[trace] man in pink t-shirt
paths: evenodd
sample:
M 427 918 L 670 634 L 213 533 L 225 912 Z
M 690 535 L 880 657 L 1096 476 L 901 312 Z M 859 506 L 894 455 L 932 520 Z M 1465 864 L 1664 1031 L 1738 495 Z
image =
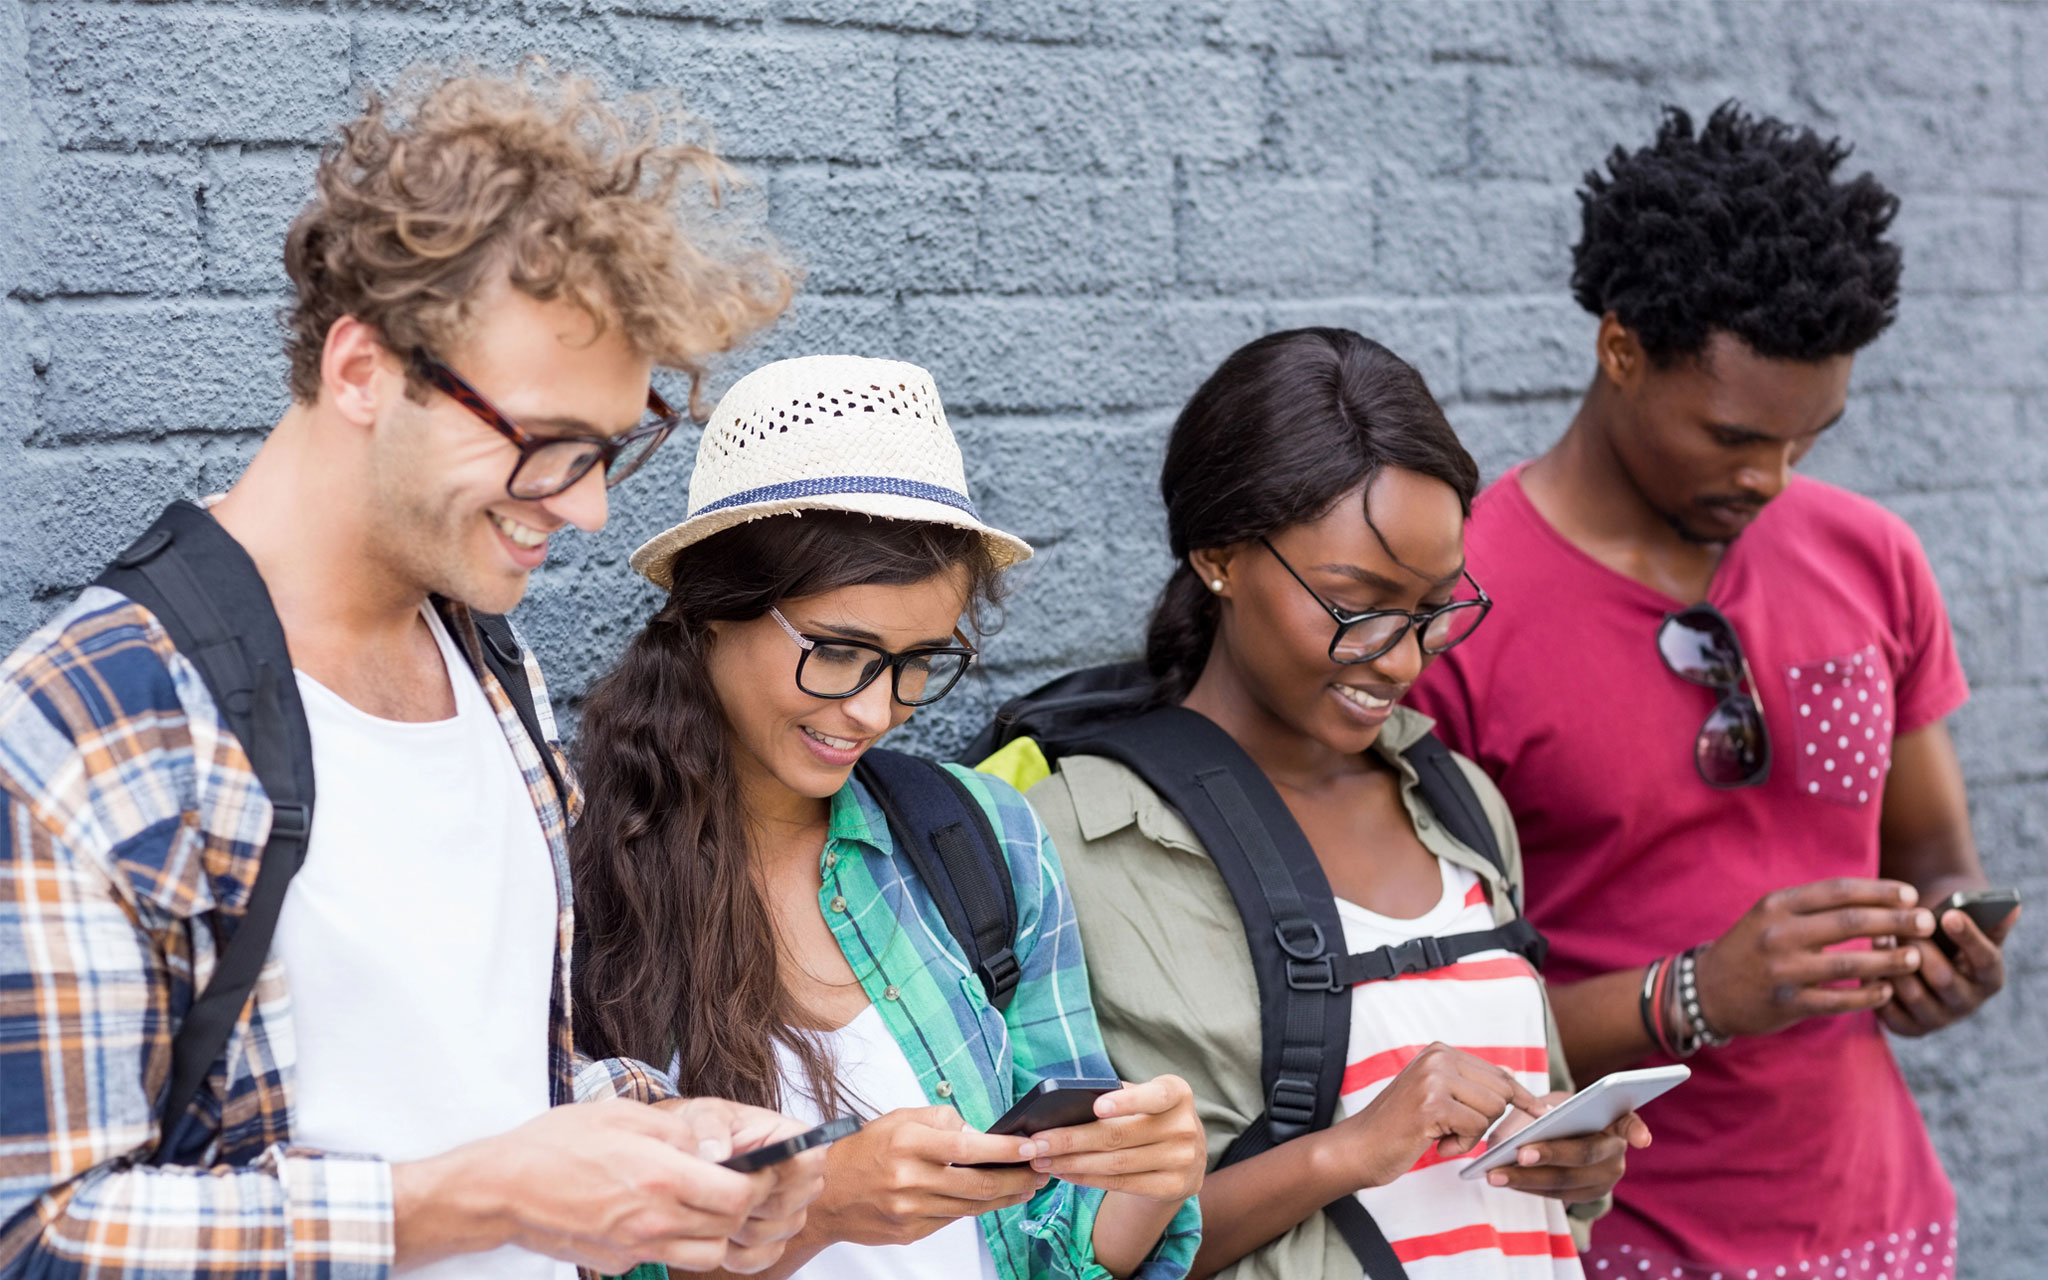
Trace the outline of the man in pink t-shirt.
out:
M 1524 851 L 1529 913 L 1553 944 L 1546 973 L 1569 1061 L 1582 1083 L 1616 1069 L 1687 1057 L 1694 1078 L 1648 1111 L 1656 1144 L 1636 1154 L 1587 1256 L 1588 1275 L 1945 1280 L 1955 1274 L 1955 1200 L 1885 1036 L 1928 1034 L 1966 1017 L 2004 984 L 2000 947 L 2017 914 L 1981 933 L 1962 912 L 1928 910 L 1953 890 L 1985 887 L 1946 717 L 1968 696 L 1939 589 L 1912 530 L 1875 503 L 1790 472 L 1843 410 L 1854 354 L 1887 327 L 1896 308 L 1900 253 L 1885 237 L 1898 203 L 1869 175 L 1837 182 L 1841 144 L 1724 105 L 1699 130 L 1673 110 L 1651 146 L 1588 176 L 1573 288 L 1599 322 L 1594 380 L 1563 438 L 1480 496 L 1468 528 L 1469 569 L 1498 602 L 1489 624 L 1427 671 L 1409 701 L 1437 718 L 1441 735 L 1494 776 L 1515 812 Z M 1953 963 L 1930 940 L 1940 928 L 1960 947 Z

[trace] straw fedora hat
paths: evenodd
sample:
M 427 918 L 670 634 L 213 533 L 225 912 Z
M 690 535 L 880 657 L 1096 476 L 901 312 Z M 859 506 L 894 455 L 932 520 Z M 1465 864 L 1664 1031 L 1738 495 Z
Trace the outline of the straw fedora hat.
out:
M 817 355 L 778 361 L 754 371 L 733 385 L 718 404 L 701 439 L 689 488 L 686 519 L 637 548 L 630 566 L 665 590 L 671 586 L 675 552 L 743 521 L 803 510 L 831 509 L 897 520 L 943 523 L 982 532 L 999 568 L 1030 557 L 1028 544 L 981 522 L 968 492 L 962 458 L 929 373 L 914 364 L 846 355 Z

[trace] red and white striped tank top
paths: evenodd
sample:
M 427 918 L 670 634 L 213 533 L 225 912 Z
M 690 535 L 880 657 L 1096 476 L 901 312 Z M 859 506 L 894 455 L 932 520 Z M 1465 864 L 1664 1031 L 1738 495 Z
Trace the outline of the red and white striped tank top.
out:
M 1341 1103 L 1347 1116 L 1362 1109 L 1428 1044 L 1440 1040 L 1511 1070 L 1539 1098 L 1549 1091 L 1547 1044 L 1540 980 L 1521 956 L 1498 950 L 1479 953 L 1443 969 L 1354 987 L 1350 1039 Z M 1561 1202 L 1457 1177 L 1459 1170 L 1478 1153 L 1446 1160 L 1430 1151 L 1394 1183 L 1357 1192 L 1414 1280 L 1580 1280 L 1583 1273 Z M 1495 927 L 1485 888 L 1475 873 L 1440 859 L 1444 896 L 1427 915 L 1405 920 L 1380 915 L 1341 899 L 1336 902 L 1349 952 L 1361 952 L 1423 936 L 1441 936 Z

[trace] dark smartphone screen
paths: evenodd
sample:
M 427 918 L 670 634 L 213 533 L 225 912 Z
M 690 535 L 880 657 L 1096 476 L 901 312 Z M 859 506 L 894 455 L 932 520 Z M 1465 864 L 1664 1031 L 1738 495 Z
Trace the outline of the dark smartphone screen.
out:
M 735 1155 L 722 1162 L 723 1167 L 747 1174 L 785 1161 L 807 1150 L 839 1140 L 859 1130 L 862 1122 L 857 1117 L 845 1116 L 824 1123 L 804 1133 L 746 1152 Z
M 1982 930 L 1987 932 L 2021 903 L 2017 889 L 2002 888 L 1976 891 L 1958 891 L 1942 901 L 1935 910 L 1937 928 L 1933 940 L 1942 953 L 1953 961 L 1960 956 L 1960 946 L 1953 937 L 1938 923 L 1949 910 L 1961 910 Z
M 1054 1078 L 1039 1081 L 987 1130 L 990 1135 L 1024 1137 L 1050 1129 L 1069 1127 L 1088 1123 L 1096 1119 L 1092 1105 L 1101 1095 L 1122 1089 L 1122 1083 L 1116 1079 Z M 991 1162 L 962 1167 L 999 1168 L 1024 1163 L 1020 1160 L 1013 1162 Z

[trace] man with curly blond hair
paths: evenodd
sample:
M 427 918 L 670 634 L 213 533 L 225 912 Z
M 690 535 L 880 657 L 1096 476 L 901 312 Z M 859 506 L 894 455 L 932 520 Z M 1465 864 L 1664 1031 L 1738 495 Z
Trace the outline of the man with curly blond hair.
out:
M 292 832 L 232 728 L 240 709 L 215 705 L 200 654 L 138 600 L 96 584 L 0 665 L 0 1277 L 364 1274 L 424 1265 L 437 1276 L 569 1277 L 571 1263 L 616 1271 L 641 1261 L 750 1272 L 774 1261 L 822 1179 L 817 1155 L 748 1176 L 713 1162 L 790 1131 L 782 1117 L 714 1101 L 658 1099 L 660 1075 L 633 1062 L 578 1060 L 570 1038 L 566 824 L 576 805 L 535 666 L 523 663 L 530 702 L 493 673 L 482 647 L 544 559 L 554 533 L 604 524 L 608 489 L 643 463 L 679 421 L 650 383 L 655 367 L 700 374 L 705 359 L 772 321 L 789 299 L 790 277 L 770 254 L 710 248 L 713 231 L 688 215 L 727 182 L 710 151 L 678 139 L 690 122 L 654 100 L 607 104 L 588 83 L 529 67 L 513 78 L 460 77 L 422 85 L 398 109 L 373 101 L 328 150 L 287 244 L 291 405 L 232 491 L 187 515 L 254 565 L 288 647 L 320 798 L 250 998 L 186 1104 L 172 1102 L 173 1045 L 260 893 L 255 876 L 274 831 Z

